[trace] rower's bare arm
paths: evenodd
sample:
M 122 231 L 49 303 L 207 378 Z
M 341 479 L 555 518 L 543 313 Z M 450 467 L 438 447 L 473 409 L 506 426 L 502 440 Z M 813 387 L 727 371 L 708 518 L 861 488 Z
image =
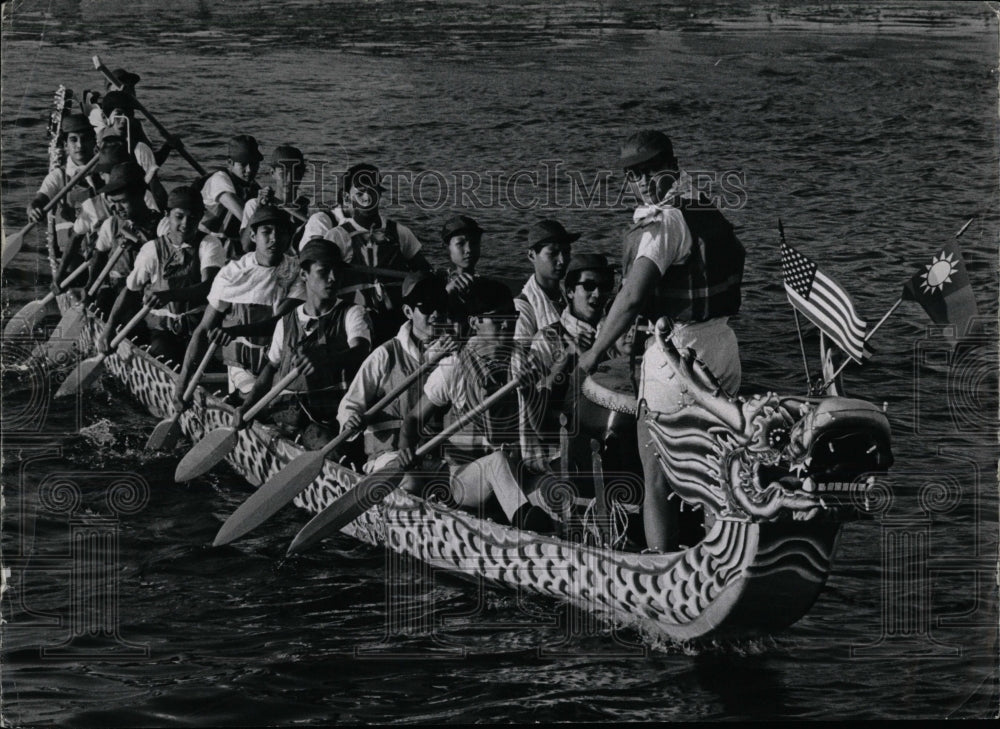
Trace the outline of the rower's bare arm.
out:
M 88 291 L 103 270 L 108 260 L 109 253 L 95 248 L 90 260 L 90 267 L 88 273 L 87 285 L 86 287 Z
M 596 367 L 602 354 L 606 353 L 616 342 L 619 337 L 631 326 L 641 310 L 643 302 L 652 291 L 661 275 L 655 263 L 646 257 L 639 257 L 635 261 L 620 291 L 614 301 L 604 324 L 598 334 L 592 347 L 580 356 L 579 368 L 589 373 Z
M 219 267 L 210 267 L 202 271 L 202 281 L 191 286 L 169 290 L 161 292 L 155 292 L 161 297 L 160 304 L 171 301 L 194 302 L 201 303 L 206 299 L 211 289 L 212 282 L 220 269 Z
M 218 201 L 238 220 L 242 220 L 244 206 L 234 194 L 230 192 L 224 192 L 218 197 Z
M 96 343 L 99 352 L 106 354 L 109 350 L 109 344 L 114 335 L 119 323 L 130 319 L 139 309 L 142 298 L 141 292 L 129 290 L 126 286 L 119 294 L 109 314 L 104 328 Z
M 399 450 L 413 450 L 417 447 L 420 437 L 421 426 L 431 421 L 443 408 L 435 405 L 424 393 L 414 408 L 410 410 L 403 422 L 400 434 L 399 445 Z
M 181 404 L 183 400 L 183 394 L 185 386 L 193 369 L 200 360 L 207 345 L 210 332 L 220 328 L 225 313 L 208 304 L 201 321 L 193 332 L 185 354 L 180 374 L 175 383 L 175 404 Z
M 266 361 L 261 371 L 257 376 L 251 389 L 240 406 L 236 408 L 233 426 L 238 429 L 243 426 L 243 417 L 245 412 L 265 394 L 271 389 L 276 371 L 275 367 L 270 361 Z

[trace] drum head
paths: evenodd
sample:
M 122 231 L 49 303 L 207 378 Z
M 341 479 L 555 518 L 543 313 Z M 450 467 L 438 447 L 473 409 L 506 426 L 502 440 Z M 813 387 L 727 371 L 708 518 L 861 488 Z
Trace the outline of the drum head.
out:
M 589 401 L 608 410 L 633 416 L 637 416 L 637 398 L 632 382 L 628 357 L 620 357 L 608 361 L 599 366 L 595 372 L 586 378 L 582 386 L 582 392 Z

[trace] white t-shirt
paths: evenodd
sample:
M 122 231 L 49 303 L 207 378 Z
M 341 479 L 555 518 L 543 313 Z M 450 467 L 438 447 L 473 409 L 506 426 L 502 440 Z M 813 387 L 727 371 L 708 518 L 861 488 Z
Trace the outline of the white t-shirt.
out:
M 345 261 L 351 264 L 354 253 L 350 235 L 346 228 L 338 226 L 330 229 L 321 236 L 334 242 L 340 249 Z M 411 230 L 401 223 L 396 223 L 398 232 L 400 252 L 405 259 L 409 260 L 421 250 L 421 244 Z M 304 234 L 299 249 L 310 239 Z M 381 229 L 385 227 L 385 221 L 383 217 Z M 363 265 L 359 260 L 356 265 Z
M 250 226 L 250 222 L 258 207 L 258 198 L 252 198 L 246 202 L 243 209 L 243 214 L 240 229 L 242 230 Z
M 36 194 L 43 194 L 50 200 L 64 187 L 66 183 L 82 169 L 83 165 L 78 165 L 70 158 L 68 158 L 64 168 L 58 168 L 50 170 L 44 179 Z M 85 182 L 78 183 L 85 187 Z
M 293 298 L 305 301 L 306 296 L 304 284 L 298 274 L 300 268 L 296 257 L 286 255 L 277 266 L 267 267 L 261 265 L 256 261 L 256 252 L 250 252 L 226 264 L 216 276 L 208 296 L 208 303 L 217 310 L 223 312 L 227 311 L 230 304 L 241 303 L 267 305 L 276 310 L 279 304 L 286 298 Z
M 348 342 L 358 338 L 371 342 L 372 336 L 371 331 L 372 327 L 370 319 L 364 307 L 355 304 L 346 311 L 344 323 Z M 283 353 L 284 327 L 284 317 L 276 323 L 268 355 L 268 359 L 273 366 L 278 367 Z M 307 333 L 311 332 L 319 318 L 308 315 L 305 311 L 305 305 L 303 304 L 294 309 L 300 325 L 300 331 Z
M 652 261 L 663 276 L 670 266 L 684 262 L 690 254 L 693 242 L 691 234 L 679 208 L 670 207 L 642 206 L 635 211 L 633 220 L 637 222 L 650 216 L 655 213 L 658 218 L 657 224 L 650 224 L 643 232 L 636 250 L 636 258 L 645 257 Z
M 137 254 L 133 269 L 126 279 L 126 287 L 132 291 L 141 291 L 145 286 L 156 284 L 159 280 L 160 267 L 157 257 L 155 241 L 149 241 L 142 246 Z M 199 245 L 199 262 L 200 270 L 203 274 L 209 268 L 220 268 L 225 265 L 226 258 L 224 250 L 218 238 L 210 235 L 204 238 Z M 186 243 L 182 246 L 187 247 Z
M 461 366 L 457 354 L 449 354 L 440 361 L 438 365 L 431 373 L 426 380 L 423 391 L 430 402 L 437 407 L 442 408 L 456 403 L 464 399 L 457 386 L 460 379 L 456 376 L 457 368 Z
M 334 209 L 334 214 L 335 218 L 331 218 L 330 213 L 326 211 L 320 211 L 312 214 L 308 219 L 303 230 L 302 243 L 306 242 L 314 237 L 324 237 L 328 231 L 337 226 L 343 218 L 339 207 Z M 340 217 L 336 218 L 339 212 Z
M 202 195 L 205 212 L 203 218 L 219 214 L 222 203 L 218 200 L 223 194 L 228 193 L 238 196 L 235 188 L 228 174 L 224 170 L 219 170 L 209 176 L 202 188 Z

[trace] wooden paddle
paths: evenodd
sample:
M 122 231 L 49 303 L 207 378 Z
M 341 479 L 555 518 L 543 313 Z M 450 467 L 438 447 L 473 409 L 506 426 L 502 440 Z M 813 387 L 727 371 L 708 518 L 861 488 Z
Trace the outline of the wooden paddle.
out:
M 42 220 L 41 216 L 38 221 L 30 222 L 19 231 L 9 236 L 4 236 L 2 250 L 0 254 L 0 269 L 5 268 L 22 248 L 24 237 Z M 77 172 L 46 204 L 41 211 L 42 216 L 46 215 L 59 204 L 66 195 L 85 177 L 89 174 L 98 163 L 100 156 L 96 155 Z
M 355 487 L 341 496 L 313 518 L 300 530 L 287 550 L 287 555 L 301 552 L 350 523 L 383 500 L 399 486 L 406 471 L 392 464 L 361 479 Z M 422 456 L 446 440 L 496 403 L 521 384 L 528 376 L 527 372 L 506 384 L 477 406 L 457 420 L 417 450 L 414 455 L 414 464 Z
M 313 482 L 320 473 L 327 455 L 357 431 L 344 431 L 319 450 L 303 453 L 287 464 L 252 494 L 224 523 L 215 538 L 213 546 L 225 545 L 254 529 L 279 510 Z M 366 424 L 405 391 L 420 377 L 432 368 L 443 356 L 429 360 L 405 378 L 399 386 L 387 394 L 362 414 L 362 425 Z
M 114 73 L 103 64 L 99 56 L 95 55 L 92 60 L 95 68 L 99 71 L 120 91 L 128 96 L 136 109 L 142 113 L 158 130 L 166 139 L 174 139 L 171 145 L 192 167 L 199 175 L 203 176 L 207 174 L 205 169 L 188 153 L 180 139 L 173 137 L 165 127 L 132 95 L 125 91 L 124 86 Z
M 190 449 L 178 464 L 175 473 L 175 482 L 188 481 L 207 472 L 227 456 L 235 446 L 237 441 L 237 429 L 231 426 L 224 426 L 212 430 Z M 300 375 L 300 370 L 296 367 L 289 372 L 244 414 L 244 423 L 249 424 L 256 415 Z
M 41 299 L 30 302 L 21 308 L 8 322 L 3 333 L 3 337 L 12 337 L 24 334 L 30 334 L 34 328 L 45 307 L 56 298 L 56 293 L 51 291 Z M 84 261 L 65 278 L 58 286 L 63 289 L 86 272 L 90 265 L 88 261 Z
M 218 342 L 211 342 L 204 356 L 190 380 L 182 395 L 184 407 L 178 409 L 171 418 L 163 419 L 154 429 L 145 446 L 147 450 L 167 450 L 172 448 L 176 445 L 181 431 L 180 426 L 180 417 L 187 408 L 188 401 L 192 398 L 198 384 L 218 346 Z
M 86 313 L 83 304 L 74 304 L 63 316 L 54 331 L 48 342 L 36 352 L 36 356 L 43 356 L 53 363 L 58 363 L 72 353 L 72 349 L 77 345 L 80 334 L 86 321 Z M 110 273 L 115 264 L 125 251 L 125 246 L 119 245 L 109 258 L 107 263 L 85 294 L 89 297 L 93 297 Z
M 77 367 L 63 383 L 54 398 L 60 398 L 75 394 L 78 390 L 87 388 L 98 378 L 103 370 L 103 364 L 106 359 L 153 308 L 153 303 L 144 305 L 140 310 L 119 332 L 110 343 L 108 352 L 99 354 L 80 362 Z

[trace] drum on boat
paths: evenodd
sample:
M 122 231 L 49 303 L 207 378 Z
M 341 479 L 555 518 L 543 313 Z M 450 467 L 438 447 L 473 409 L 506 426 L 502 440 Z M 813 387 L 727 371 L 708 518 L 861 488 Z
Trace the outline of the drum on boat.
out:
M 581 433 L 588 440 L 595 439 L 602 444 L 603 471 L 607 474 L 635 474 L 637 480 L 627 490 L 631 493 L 624 500 L 636 503 L 641 499 L 641 481 L 643 473 L 638 451 L 636 381 L 633 376 L 630 359 L 626 356 L 613 359 L 601 364 L 581 385 L 581 396 L 578 403 L 578 415 Z

